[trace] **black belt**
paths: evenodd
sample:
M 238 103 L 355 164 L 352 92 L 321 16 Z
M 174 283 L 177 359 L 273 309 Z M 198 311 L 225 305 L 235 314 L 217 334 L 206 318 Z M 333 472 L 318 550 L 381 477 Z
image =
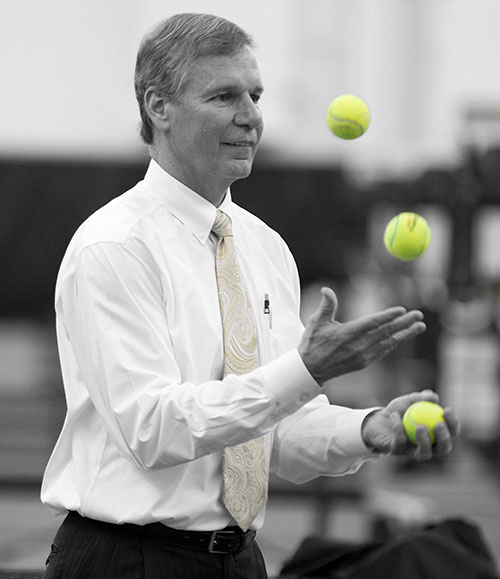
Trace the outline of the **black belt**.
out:
M 202 532 L 204 531 L 185 531 L 174 529 L 167 527 L 161 523 L 156 523 L 165 529 L 158 528 L 158 538 L 171 544 L 190 549 L 207 552 L 215 554 L 230 554 L 239 552 L 246 548 L 253 540 L 256 533 L 252 530 L 244 532 L 238 527 L 227 527 L 221 530 Z
M 67 517 L 71 520 L 82 520 L 92 525 L 96 525 L 102 528 L 111 528 L 116 531 L 129 532 L 144 537 L 154 538 L 179 547 L 216 554 L 231 554 L 239 552 L 248 547 L 255 537 L 256 532 L 252 530 L 244 532 L 238 527 L 233 526 L 214 531 L 189 531 L 174 529 L 158 522 L 144 525 L 137 525 L 129 523 L 119 524 L 108 523 L 84 517 L 75 512 L 70 512 Z

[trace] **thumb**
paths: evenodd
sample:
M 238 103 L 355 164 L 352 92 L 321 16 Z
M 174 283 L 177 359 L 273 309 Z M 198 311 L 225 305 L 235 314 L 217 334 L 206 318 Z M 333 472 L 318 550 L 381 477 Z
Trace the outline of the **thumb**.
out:
M 334 321 L 336 313 L 338 306 L 338 302 L 337 297 L 335 293 L 332 289 L 324 286 L 321 290 L 322 295 L 322 299 L 319 306 L 315 316 L 319 322 L 330 322 Z

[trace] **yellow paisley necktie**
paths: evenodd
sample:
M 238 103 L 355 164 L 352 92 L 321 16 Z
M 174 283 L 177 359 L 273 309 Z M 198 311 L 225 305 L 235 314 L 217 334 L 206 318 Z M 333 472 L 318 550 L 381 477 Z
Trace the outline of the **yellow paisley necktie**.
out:
M 244 278 L 239 266 L 229 216 L 218 209 L 216 219 L 212 230 L 218 237 L 216 269 L 219 298 L 223 326 L 224 348 L 224 376 L 230 374 L 244 374 L 258 367 L 258 355 L 256 325 Z M 267 500 L 267 478 L 264 436 L 239 445 L 225 448 L 223 458 L 223 476 L 224 480 L 223 503 L 241 529 L 246 531 Z

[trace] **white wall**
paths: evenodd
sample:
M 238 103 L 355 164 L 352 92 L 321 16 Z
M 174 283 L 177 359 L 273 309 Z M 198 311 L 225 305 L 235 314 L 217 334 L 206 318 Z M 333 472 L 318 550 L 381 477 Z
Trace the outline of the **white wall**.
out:
M 267 122 L 263 144 L 279 157 L 311 163 L 335 163 L 341 161 L 370 173 L 392 169 L 408 171 L 431 162 L 455 162 L 464 139 L 463 113 L 469 103 L 500 107 L 500 77 L 498 71 L 500 4 L 497 0 L 476 0 L 473 4 L 468 0 L 256 0 L 250 4 L 223 0 L 2 0 L 0 7 L 0 68 L 2 72 L 2 90 L 0 94 L 0 156 L 133 157 L 146 154 L 137 137 L 138 114 L 133 91 L 133 72 L 137 47 L 144 32 L 162 18 L 179 11 L 211 12 L 232 19 L 254 35 L 259 46 L 259 60 L 266 89 L 262 104 Z M 331 100 L 342 92 L 352 92 L 366 99 L 372 111 L 373 122 L 368 133 L 354 142 L 344 142 L 332 137 L 325 125 L 325 110 Z M 500 134 L 495 126 L 493 140 Z

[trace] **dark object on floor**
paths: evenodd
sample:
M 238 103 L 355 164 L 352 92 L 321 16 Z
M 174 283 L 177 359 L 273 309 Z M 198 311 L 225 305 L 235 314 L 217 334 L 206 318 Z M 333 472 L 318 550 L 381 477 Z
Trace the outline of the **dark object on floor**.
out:
M 314 537 L 306 538 L 292 558 L 286 562 L 279 577 L 283 579 L 377 579 L 480 579 L 499 579 L 498 570 L 479 528 L 474 523 L 461 519 L 448 519 L 436 524 L 428 525 L 404 532 L 385 541 L 355 545 Z

